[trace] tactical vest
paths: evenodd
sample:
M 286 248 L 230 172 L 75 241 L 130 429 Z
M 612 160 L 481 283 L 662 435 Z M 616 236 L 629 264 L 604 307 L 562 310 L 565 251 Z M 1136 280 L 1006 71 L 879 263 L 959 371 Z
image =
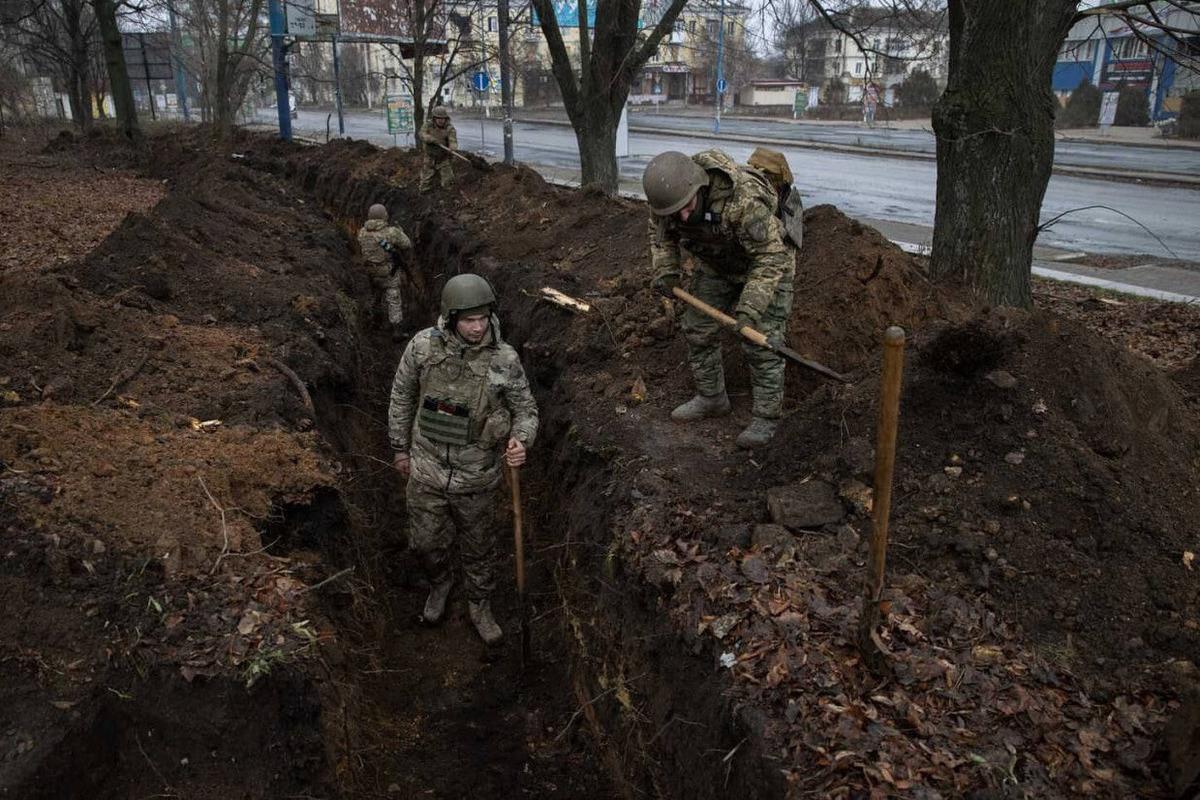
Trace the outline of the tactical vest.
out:
M 473 443 L 478 439 L 487 420 L 488 404 L 487 375 L 498 348 L 488 346 L 455 353 L 445 345 L 445 333 L 439 331 L 432 334 L 442 342 L 438 354 L 426 363 L 420 382 L 420 406 L 417 413 L 417 423 L 422 435 L 431 441 L 460 446 Z

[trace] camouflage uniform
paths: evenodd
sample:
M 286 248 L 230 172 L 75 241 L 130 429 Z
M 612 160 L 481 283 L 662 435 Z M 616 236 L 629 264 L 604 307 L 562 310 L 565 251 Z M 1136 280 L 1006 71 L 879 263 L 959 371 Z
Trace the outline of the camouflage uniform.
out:
M 399 326 L 403 317 L 403 307 L 401 287 L 402 274 L 399 269 L 393 270 L 393 255 L 383 248 L 382 242 L 387 242 L 394 253 L 412 250 L 412 242 L 399 226 L 389 225 L 383 220 L 369 219 L 358 233 L 360 250 L 373 285 L 380 295 L 388 321 L 393 326 Z
M 456 131 L 452 123 L 448 122 L 444 128 L 439 128 L 431 117 L 425 121 L 419 134 L 420 140 L 425 144 L 419 188 L 422 193 L 432 189 L 435 172 L 438 176 L 442 189 L 450 186 L 454 177 L 452 160 L 453 156 L 441 147 L 458 150 Z
M 516 351 L 501 339 L 497 317 L 491 316 L 491 328 L 480 345 L 468 345 L 444 320 L 416 334 L 404 351 L 393 382 L 389 412 L 389 437 L 394 450 L 410 454 L 412 471 L 406 494 L 410 525 L 410 546 L 424 557 L 432 582 L 439 583 L 450 578 L 449 552 L 457 529 L 468 600 L 477 602 L 488 599 L 494 585 L 491 561 L 495 540 L 493 521 L 496 488 L 501 481 L 503 452 L 510 436 L 519 439 L 527 448 L 533 445 L 538 426 L 538 411 Z
M 690 290 L 696 297 L 718 308 L 733 309 L 737 316 L 771 338 L 784 338 L 792 306 L 795 265 L 794 251 L 785 245 L 776 208 L 776 192 L 759 173 L 739 165 L 719 150 L 708 150 L 691 157 L 709 174 L 709 185 L 700 191 L 701 204 L 685 224 L 675 215 L 651 217 L 649 227 L 652 263 L 656 276 L 681 274 L 681 250 L 688 250 L 697 263 Z M 698 392 L 706 396 L 725 395 L 725 385 L 719 336 L 723 326 L 688 306 L 681 321 L 688 344 L 688 357 Z M 784 385 L 784 360 L 772 351 L 746 343 L 743 347 L 752 376 L 753 416 L 773 421 L 781 416 Z

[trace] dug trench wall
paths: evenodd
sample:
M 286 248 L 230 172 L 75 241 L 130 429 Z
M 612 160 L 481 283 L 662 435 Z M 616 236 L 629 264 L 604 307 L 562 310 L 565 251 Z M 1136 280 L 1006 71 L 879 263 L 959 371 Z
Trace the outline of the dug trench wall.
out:
M 577 707 L 567 723 L 585 729 L 618 796 L 635 797 L 645 792 L 667 797 L 710 798 L 731 797 L 760 798 L 783 797 L 787 786 L 777 763 L 767 756 L 751 715 L 740 715 L 727 696 L 728 681 L 685 646 L 661 606 L 658 588 L 625 571 L 613 548 L 632 489 L 613 465 L 614 451 L 585 431 L 561 382 L 578 355 L 568 344 L 573 318 L 536 297 L 547 277 L 541 264 L 496 259 L 484 237 L 412 190 L 377 175 L 357 175 L 352 161 L 300 153 L 272 161 L 251 156 L 252 165 L 286 175 L 352 230 L 364 207 L 383 202 L 417 242 L 405 298 L 407 318 L 431 322 L 436 316 L 441 284 L 451 275 L 470 271 L 485 275 L 498 290 L 505 338 L 520 350 L 539 405 L 542 423 L 535 455 L 526 471 L 543 507 L 529 509 L 533 576 L 540 578 L 541 610 L 551 612 L 547 621 L 533 623 L 534 640 L 562 640 L 557 648 L 568 654 L 569 693 Z

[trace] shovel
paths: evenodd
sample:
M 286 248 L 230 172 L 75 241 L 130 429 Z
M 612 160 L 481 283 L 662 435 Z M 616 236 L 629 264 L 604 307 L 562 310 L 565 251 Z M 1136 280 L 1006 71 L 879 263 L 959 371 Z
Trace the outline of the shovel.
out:
M 493 166 L 483 158 L 474 154 L 465 155 L 459 151 L 451 149 L 437 142 L 430 142 L 430 143 L 476 168 L 486 172 L 492 171 Z
M 771 350 L 781 356 L 797 364 L 824 376 L 848 384 L 850 379 L 820 363 L 803 357 L 796 351 L 784 345 L 772 341 L 763 333 L 749 326 L 739 326 L 735 319 L 701 300 L 682 288 L 675 287 L 671 290 L 675 296 L 700 312 L 731 328 L 743 338 L 757 345 Z
M 515 556 L 521 647 L 521 663 L 523 667 L 532 660 L 526 594 L 523 523 L 523 514 L 520 485 L 519 469 L 515 467 L 508 467 L 509 479 L 512 497 Z

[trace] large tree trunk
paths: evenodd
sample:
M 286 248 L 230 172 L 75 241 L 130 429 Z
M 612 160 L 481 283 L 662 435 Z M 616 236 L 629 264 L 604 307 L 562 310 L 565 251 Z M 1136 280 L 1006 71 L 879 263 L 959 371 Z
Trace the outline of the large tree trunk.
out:
M 576 114 L 571 114 L 572 124 L 576 134 L 581 166 L 581 185 L 598 188 L 607 194 L 616 194 L 619 184 L 619 171 L 616 156 L 616 134 L 620 115 L 614 118 L 605 100 L 596 99 L 583 104 L 584 108 L 579 111 L 580 119 L 576 120 Z
M 1055 100 L 1050 87 L 1057 52 L 1072 22 L 1076 0 L 949 0 L 950 54 L 948 87 L 933 108 L 933 125 L 937 140 L 937 195 L 931 271 L 936 278 L 958 277 L 992 304 L 1028 307 L 1031 303 L 1031 262 L 1042 200 L 1051 172 L 1054 148 L 1053 125 Z
M 111 94 L 123 134 L 130 140 L 140 139 L 140 132 L 132 89 L 124 56 L 120 31 L 117 24 L 115 0 L 95 0 L 95 10 L 100 30 Z

